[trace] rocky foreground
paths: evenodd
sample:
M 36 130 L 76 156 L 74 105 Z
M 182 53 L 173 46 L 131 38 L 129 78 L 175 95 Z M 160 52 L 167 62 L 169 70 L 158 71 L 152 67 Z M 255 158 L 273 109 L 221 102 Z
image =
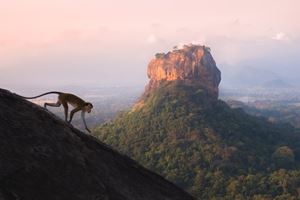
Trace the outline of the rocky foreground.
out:
M 8 91 L 0 89 L 0 200 L 69 200 L 171 200 L 191 200 L 193 198 L 185 192 L 156 174 L 149 171 L 142 167 L 136 162 L 125 156 L 120 154 L 93 137 L 79 131 L 44 109 L 36 105 L 16 96 Z

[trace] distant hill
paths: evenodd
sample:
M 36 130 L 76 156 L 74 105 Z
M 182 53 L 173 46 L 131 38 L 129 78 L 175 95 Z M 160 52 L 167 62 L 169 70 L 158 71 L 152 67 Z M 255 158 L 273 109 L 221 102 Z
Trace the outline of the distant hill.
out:
M 239 68 L 234 71 L 228 72 L 228 76 L 225 82 L 224 83 L 224 87 L 235 88 L 252 88 L 259 87 L 268 89 L 272 88 L 277 89 L 287 88 L 291 88 L 292 86 L 288 81 L 283 79 L 278 75 L 270 70 L 266 70 L 249 66 L 245 66 Z
M 156 199 L 161 200 L 192 200 L 193 198 L 184 191 L 168 181 L 144 168 L 137 163 L 126 156 L 120 154 L 93 137 L 77 130 L 46 110 L 15 95 L 5 90 L 0 89 L 0 200 L 102 200 L 152 200 Z
M 280 79 L 272 79 L 274 80 L 267 81 L 262 84 L 262 87 L 267 88 L 273 89 L 272 88 L 276 89 L 291 88 L 292 86 L 288 83 Z
M 261 118 L 252 117 L 240 109 L 232 109 L 224 102 L 218 99 L 218 85 L 220 81 L 220 73 L 209 51 L 203 46 L 197 46 L 191 45 L 179 50 L 175 50 L 166 54 L 161 54 L 151 61 L 148 67 L 149 84 L 137 104 L 130 110 L 121 114 L 113 121 L 105 124 L 96 129 L 95 136 L 122 152 L 132 157 L 146 167 L 162 175 L 169 180 L 186 189 L 200 199 L 296 199 L 300 194 L 300 137 L 293 127 L 286 125 L 275 125 Z

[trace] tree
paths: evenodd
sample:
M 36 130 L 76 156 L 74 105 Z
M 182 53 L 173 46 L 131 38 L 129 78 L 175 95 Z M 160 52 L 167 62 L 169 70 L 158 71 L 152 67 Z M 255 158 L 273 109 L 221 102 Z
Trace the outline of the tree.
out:
M 287 146 L 282 146 L 278 148 L 277 148 L 275 152 L 273 153 L 272 158 L 276 165 L 281 168 L 291 168 L 294 164 L 295 160 L 295 156 L 293 150 L 291 149 Z

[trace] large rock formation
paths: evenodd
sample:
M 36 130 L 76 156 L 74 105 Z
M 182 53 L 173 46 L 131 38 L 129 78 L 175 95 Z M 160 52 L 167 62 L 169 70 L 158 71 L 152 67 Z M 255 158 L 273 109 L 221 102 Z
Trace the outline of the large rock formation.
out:
M 300 186 L 300 134 L 294 128 L 287 125 L 273 124 L 264 119 L 251 116 L 239 109 L 232 109 L 223 101 L 216 99 L 220 80 L 220 74 L 208 49 L 201 46 L 187 46 L 180 50 L 175 50 L 165 55 L 160 53 L 149 65 L 148 72 L 150 80 L 148 89 L 137 104 L 130 111 L 122 113 L 112 121 L 102 125 L 95 130 L 94 134 L 115 148 L 135 159 L 148 168 L 162 175 L 169 180 L 177 184 L 190 192 L 199 199 L 296 199 L 300 196 L 297 191 Z M 290 182 L 282 186 L 282 180 Z M 285 153 L 277 156 L 283 149 Z
M 150 80 L 147 89 L 148 91 L 154 88 L 156 88 L 162 83 L 166 81 L 179 81 L 185 84 L 190 84 L 197 85 L 204 89 L 214 97 L 218 98 L 218 86 L 221 80 L 221 73 L 217 67 L 208 47 L 196 45 L 186 45 L 181 49 L 177 49 L 173 51 L 166 54 L 162 53 L 156 54 L 156 58 L 151 61 L 148 66 L 148 76 Z
M 19 199 L 26 200 L 69 200 L 67 199 L 77 200 L 192 200 L 193 198 L 185 192 L 161 177 L 145 169 L 129 158 L 116 152 L 93 137 L 85 134 L 74 128 L 44 109 L 17 96 L 7 91 L 0 89 L 0 200 L 15 200 Z

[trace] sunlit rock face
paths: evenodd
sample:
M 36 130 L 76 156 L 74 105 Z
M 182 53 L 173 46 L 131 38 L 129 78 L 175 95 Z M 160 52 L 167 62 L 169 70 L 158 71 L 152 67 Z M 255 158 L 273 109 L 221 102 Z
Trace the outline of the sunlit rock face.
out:
M 148 85 L 146 91 L 149 91 L 160 86 L 162 82 L 163 83 L 167 81 L 177 81 L 184 84 L 198 85 L 200 89 L 205 89 L 212 97 L 218 98 L 218 86 L 221 80 L 221 72 L 217 67 L 208 47 L 197 45 L 186 45 L 181 49 L 175 49 L 172 51 L 165 54 L 161 53 L 156 54 L 156 58 L 150 61 L 147 73 L 150 80 Z

